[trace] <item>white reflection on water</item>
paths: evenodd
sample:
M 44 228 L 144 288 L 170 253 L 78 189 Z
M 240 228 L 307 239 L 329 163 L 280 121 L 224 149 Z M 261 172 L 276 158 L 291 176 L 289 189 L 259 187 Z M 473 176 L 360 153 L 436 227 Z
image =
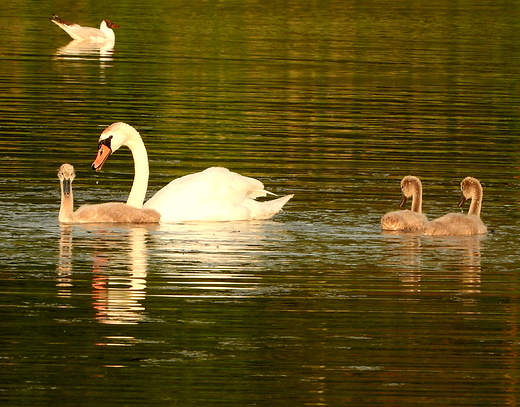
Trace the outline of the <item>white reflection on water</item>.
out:
M 66 45 L 57 49 L 55 53 L 55 56 L 65 59 L 81 59 L 81 57 L 100 57 L 100 61 L 112 61 L 113 56 L 115 41 L 109 41 L 101 43 L 94 43 L 89 41 L 73 40 Z
M 164 284 L 154 288 L 156 297 L 193 297 L 234 298 L 265 293 L 260 282 L 262 278 L 258 270 L 267 267 L 264 254 L 280 243 L 268 238 L 284 232 L 284 226 L 278 222 L 263 221 L 259 222 L 209 222 L 140 226 L 122 225 L 86 225 L 62 226 L 59 243 L 60 257 L 57 266 L 58 297 L 69 298 L 75 294 L 74 280 L 76 271 L 92 272 L 92 297 L 97 321 L 107 324 L 133 324 L 143 321 L 147 316 L 143 303 L 147 295 L 147 283 L 149 263 L 153 264 L 154 276 Z M 88 259 L 86 269 L 84 258 Z
M 158 261 L 164 265 L 161 270 L 161 274 L 167 281 L 169 288 L 176 291 L 175 296 L 200 296 L 203 289 L 205 296 L 219 297 L 224 296 L 228 297 L 246 295 L 246 291 L 253 291 L 259 289 L 259 276 L 255 275 L 255 270 L 261 266 L 261 254 L 266 252 L 270 243 L 268 237 L 270 228 L 279 224 L 267 221 L 255 222 L 217 222 L 173 224 L 161 224 L 157 233 Z
M 78 241 L 74 242 L 74 225 L 61 226 L 60 246 L 60 257 L 57 268 L 57 275 L 58 297 L 69 297 L 73 295 L 74 259 L 74 247 L 76 243 L 78 251 L 90 250 L 92 260 L 92 289 L 93 307 L 96 311 L 96 318 L 100 323 L 115 324 L 132 324 L 137 323 L 145 319 L 145 309 L 142 303 L 146 295 L 146 281 L 148 264 L 146 242 L 148 230 L 143 227 L 131 227 L 119 230 L 111 224 L 104 227 L 99 225 L 91 226 L 86 225 L 76 226 L 78 234 L 86 231 L 90 233 L 89 239 L 78 237 Z
M 71 276 L 72 270 L 72 225 L 65 225 L 61 227 L 61 231 L 59 245 L 59 260 L 57 264 L 57 277 L 58 297 L 70 297 L 71 295 L 72 280 Z
M 102 323 L 113 324 L 128 323 L 136 323 L 145 319 L 145 308 L 141 304 L 146 296 L 147 256 L 145 240 L 147 231 L 143 228 L 134 227 L 129 230 L 128 241 L 130 251 L 124 255 L 129 255 L 128 261 L 129 274 L 113 274 L 111 270 L 115 260 L 111 260 L 104 255 L 98 255 L 94 258 L 93 273 L 93 307 L 97 310 L 96 319 Z

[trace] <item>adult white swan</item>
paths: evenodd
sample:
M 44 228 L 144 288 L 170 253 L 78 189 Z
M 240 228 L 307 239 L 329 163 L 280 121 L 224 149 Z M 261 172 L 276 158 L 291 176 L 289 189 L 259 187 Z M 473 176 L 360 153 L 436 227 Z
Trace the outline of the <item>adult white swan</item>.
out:
M 109 156 L 123 145 L 129 147 L 133 156 L 135 169 L 134 182 L 126 204 L 139 208 L 143 207 L 157 210 L 161 215 L 161 222 L 196 221 L 228 221 L 241 220 L 268 219 L 280 212 L 282 208 L 294 195 L 289 195 L 269 201 L 259 202 L 254 199 L 264 197 L 271 193 L 265 190 L 263 185 L 260 181 L 234 173 L 225 168 L 213 167 L 198 173 L 190 174 L 174 180 L 160 190 L 143 205 L 148 185 L 149 169 L 147 151 L 140 135 L 136 129 L 126 123 L 118 122 L 112 124 L 103 131 L 99 139 L 99 148 L 98 155 L 92 165 L 93 170 L 99 171 Z

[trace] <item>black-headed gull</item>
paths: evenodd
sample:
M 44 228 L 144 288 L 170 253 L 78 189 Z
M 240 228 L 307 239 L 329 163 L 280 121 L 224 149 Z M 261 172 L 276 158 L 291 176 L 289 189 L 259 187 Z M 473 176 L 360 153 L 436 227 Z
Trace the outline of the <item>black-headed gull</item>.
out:
M 103 20 L 100 25 L 100 29 L 82 26 L 67 21 L 55 15 L 50 20 L 57 25 L 70 35 L 74 40 L 86 40 L 96 42 L 115 41 L 115 35 L 112 28 L 120 28 L 120 26 L 115 24 L 109 20 Z

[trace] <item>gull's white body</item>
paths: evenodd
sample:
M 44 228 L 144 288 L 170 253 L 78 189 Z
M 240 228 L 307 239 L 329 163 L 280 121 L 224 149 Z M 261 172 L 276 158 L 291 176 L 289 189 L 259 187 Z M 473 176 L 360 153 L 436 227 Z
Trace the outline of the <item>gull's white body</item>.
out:
M 120 27 L 109 20 L 103 20 L 100 25 L 100 29 L 89 27 L 84 27 L 78 24 L 71 23 L 55 15 L 50 20 L 57 25 L 70 35 L 75 40 L 98 42 L 115 42 L 115 36 L 113 28 L 118 28 Z

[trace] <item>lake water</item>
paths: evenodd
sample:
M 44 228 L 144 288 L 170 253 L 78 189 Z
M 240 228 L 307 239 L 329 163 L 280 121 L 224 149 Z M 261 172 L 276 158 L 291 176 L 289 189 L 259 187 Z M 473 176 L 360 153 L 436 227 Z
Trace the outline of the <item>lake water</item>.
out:
M 519 149 L 520 105 L 520 4 L 507 1 L 257 1 L 84 2 L 4 0 L 0 6 L 0 172 L 0 403 L 7 406 L 170 406 L 516 406 L 520 397 Z M 75 204 L 126 201 L 134 174 L 129 149 L 120 149 L 98 174 L 90 170 L 101 131 L 114 121 L 126 121 L 140 130 L 148 149 L 151 174 L 149 196 L 176 177 L 217 165 L 259 179 L 276 195 L 296 194 L 280 214 L 269 221 L 130 226 L 99 225 L 60 227 L 57 221 L 60 194 L 55 170 L 66 161 L 76 166 Z M 399 208 L 401 178 L 412 173 L 423 180 L 424 208 L 430 219 L 458 209 L 460 180 L 469 175 L 478 178 L 484 186 L 483 220 L 491 231 L 487 236 L 435 238 L 409 234 L 382 234 L 378 223 L 382 214 Z M 68 36 L 48 20 L 52 13 L 90 27 L 107 17 L 119 25 L 114 49 L 71 48 Z

